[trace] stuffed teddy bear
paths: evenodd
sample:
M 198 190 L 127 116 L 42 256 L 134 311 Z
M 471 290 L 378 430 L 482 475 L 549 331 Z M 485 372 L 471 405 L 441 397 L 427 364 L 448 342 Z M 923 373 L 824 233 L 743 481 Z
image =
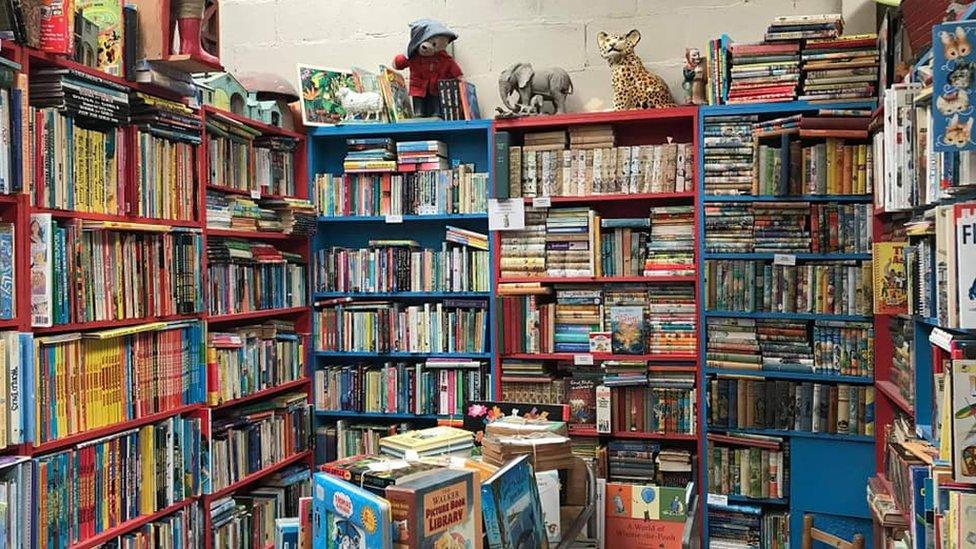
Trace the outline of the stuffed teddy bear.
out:
M 438 85 L 439 80 L 458 78 L 462 76 L 462 71 L 456 62 L 445 50 L 448 44 L 457 39 L 458 35 L 441 23 L 430 19 L 421 19 L 410 23 L 410 39 L 405 56 L 401 54 L 396 56 L 393 61 L 394 67 L 399 70 L 410 68 L 409 91 L 415 116 L 427 117 L 440 115 L 441 109 Z

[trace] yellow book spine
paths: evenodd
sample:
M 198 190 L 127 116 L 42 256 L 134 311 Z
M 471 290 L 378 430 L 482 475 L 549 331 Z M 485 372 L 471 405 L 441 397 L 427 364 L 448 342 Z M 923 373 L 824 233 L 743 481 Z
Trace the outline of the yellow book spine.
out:
M 155 510 L 155 494 L 156 490 L 155 486 L 156 470 L 154 446 L 154 430 L 151 425 L 142 428 L 139 433 L 140 460 L 141 462 L 141 478 L 139 483 L 140 489 L 140 514 L 152 514 Z

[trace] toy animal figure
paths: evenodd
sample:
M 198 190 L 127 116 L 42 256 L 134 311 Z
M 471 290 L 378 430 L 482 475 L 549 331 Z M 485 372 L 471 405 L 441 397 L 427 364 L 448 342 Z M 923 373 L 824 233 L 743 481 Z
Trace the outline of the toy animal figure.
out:
M 945 59 L 951 60 L 968 56 L 972 49 L 968 39 L 964 27 L 957 26 L 953 34 L 946 31 L 940 32 L 940 37 L 943 47 Z
M 531 107 L 527 111 L 537 113 L 541 112 L 543 104 L 548 101 L 553 105 L 555 113 L 566 113 L 566 97 L 573 93 L 573 85 L 569 75 L 564 69 L 556 67 L 539 70 L 535 70 L 530 63 L 516 63 L 501 72 L 498 82 L 499 92 L 503 104 L 507 110 L 514 112 L 523 112 L 525 106 Z M 518 98 L 515 105 L 511 105 L 511 96 L 517 91 Z
M 395 68 L 400 70 L 410 68 L 409 93 L 411 97 L 415 116 L 426 117 L 440 115 L 441 109 L 438 86 L 440 80 L 458 78 L 462 76 L 462 71 L 456 62 L 445 50 L 447 46 L 458 38 L 457 34 L 439 22 L 429 19 L 421 19 L 410 23 L 410 39 L 405 55 L 401 54 L 396 56 L 393 61 Z
M 947 145 L 961 148 L 965 146 L 969 143 L 973 124 L 973 117 L 968 118 L 963 124 L 959 120 L 959 115 L 955 114 L 948 122 L 945 130 L 944 141 Z
M 939 96 L 936 100 L 936 106 L 939 112 L 945 116 L 949 116 L 966 110 L 969 106 L 968 94 L 965 89 L 957 89 L 953 91 Z
M 699 49 L 695 48 L 688 48 L 685 53 L 686 65 L 683 71 L 684 80 L 683 87 L 686 93 L 686 103 L 693 105 L 703 105 L 707 103 L 705 96 L 706 74 L 705 63 L 703 58 Z
M 175 21 L 179 31 L 180 41 L 179 53 L 193 56 L 213 64 L 219 64 L 219 59 L 204 50 L 201 44 L 201 28 L 204 11 L 204 0 L 173 0 L 170 5 L 171 13 L 171 21 Z
M 611 70 L 614 110 L 621 110 L 641 108 L 660 108 L 677 106 L 667 85 L 661 77 L 647 70 L 634 50 L 641 37 L 639 31 L 635 29 L 622 36 L 600 32 L 597 37 L 598 46 L 602 57 L 607 60 Z
M 342 87 L 337 92 L 337 96 L 348 118 L 363 120 L 380 120 L 384 107 L 384 102 L 381 95 L 377 92 L 359 92 L 352 90 L 347 87 Z

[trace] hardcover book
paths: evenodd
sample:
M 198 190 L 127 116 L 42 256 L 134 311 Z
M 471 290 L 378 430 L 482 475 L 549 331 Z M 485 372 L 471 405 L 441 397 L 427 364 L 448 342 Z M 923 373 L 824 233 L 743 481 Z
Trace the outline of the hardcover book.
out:
M 907 277 L 904 251 L 906 243 L 900 242 L 877 242 L 873 244 L 874 278 L 874 313 L 892 315 L 908 313 L 907 285 Z
M 610 306 L 609 312 L 612 334 L 612 353 L 617 354 L 643 354 L 645 349 L 644 340 L 644 312 L 642 306 Z
M 682 547 L 682 535 L 687 514 L 684 489 L 610 482 L 606 484 L 605 499 L 605 543 L 607 547 L 622 547 L 642 549 L 678 548 Z
M 502 549 L 533 548 L 548 549 L 549 545 L 544 526 L 543 517 L 537 485 L 528 456 L 524 455 L 510 461 L 481 486 L 483 516 L 489 549 Z
M 424 473 L 399 484 L 386 487 L 386 497 L 390 503 L 392 511 L 394 548 L 424 549 L 454 548 L 459 549 L 479 549 L 483 547 L 480 495 L 480 486 L 474 473 L 470 471 L 454 470 L 439 470 Z
M 109 74 L 122 77 L 123 71 L 123 33 L 122 0 L 83 0 L 79 6 L 84 17 L 94 23 L 98 29 L 98 39 L 97 68 Z
M 976 329 L 976 202 L 967 202 L 954 205 L 956 240 L 958 307 L 958 327 L 962 329 Z
M 326 549 L 392 549 L 390 502 L 385 499 L 356 486 L 325 473 L 316 473 L 313 479 L 313 500 L 314 547 Z

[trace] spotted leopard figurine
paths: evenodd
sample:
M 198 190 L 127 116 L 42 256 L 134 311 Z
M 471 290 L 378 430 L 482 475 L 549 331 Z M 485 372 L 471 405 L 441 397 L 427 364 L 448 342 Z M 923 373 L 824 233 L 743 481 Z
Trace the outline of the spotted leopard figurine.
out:
M 661 77 L 647 70 L 639 56 L 635 53 L 634 48 L 641 38 L 640 32 L 635 29 L 622 36 L 601 32 L 596 36 L 602 57 L 607 60 L 611 70 L 613 93 L 613 105 L 615 110 L 674 107 L 676 104 L 666 83 Z

